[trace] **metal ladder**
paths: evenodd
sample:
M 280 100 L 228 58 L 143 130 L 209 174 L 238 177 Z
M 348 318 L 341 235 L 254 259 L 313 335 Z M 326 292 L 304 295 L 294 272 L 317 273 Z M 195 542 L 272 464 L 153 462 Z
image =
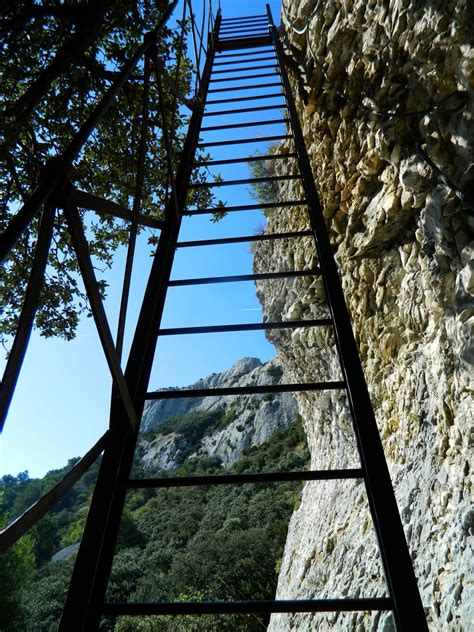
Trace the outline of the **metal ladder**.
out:
M 238 145 L 253 139 L 232 139 L 209 143 L 200 143 L 201 132 L 260 126 L 268 122 L 253 122 L 214 126 L 202 125 L 203 119 L 213 114 L 202 109 L 193 113 L 176 177 L 177 204 L 170 203 L 152 267 L 124 376 L 139 420 L 146 400 L 156 399 L 346 389 L 361 465 L 356 469 L 203 476 L 136 480 L 129 479 L 140 425 L 131 426 L 127 412 L 116 393 L 112 398 L 109 442 L 105 451 L 59 628 L 64 632 L 98 630 L 101 618 L 129 615 L 242 614 L 298 612 L 392 611 L 398 631 L 419 632 L 428 629 L 371 404 L 312 174 L 285 65 L 285 56 L 268 5 L 266 14 L 224 20 L 218 12 L 213 34 L 209 36 L 207 56 L 201 84 L 205 105 L 238 104 L 236 109 L 224 111 L 233 114 L 285 109 L 286 135 L 259 137 L 259 141 L 291 140 L 295 149 L 285 158 L 296 158 L 299 168 L 298 175 L 274 176 L 278 180 L 299 178 L 305 193 L 304 199 L 269 203 L 264 207 L 306 207 L 312 230 L 274 234 L 178 242 L 182 216 L 214 213 L 216 209 L 189 210 L 186 206 L 188 190 L 193 186 L 214 186 L 218 183 L 191 184 L 192 170 L 205 164 L 194 159 L 197 147 Z M 329 480 L 363 478 L 381 554 L 389 596 L 385 598 L 274 600 L 265 601 L 201 602 L 105 603 L 105 597 L 121 517 L 128 490 L 136 488 L 184 487 L 196 485 L 222 485 L 287 481 Z M 311 327 L 328 326 L 333 327 L 343 380 L 294 384 L 148 392 L 148 384 L 158 336 Z M 293 277 L 297 276 L 322 276 L 331 318 L 325 319 L 162 329 L 160 325 L 168 287 Z M 294 239 L 313 236 L 317 247 L 319 268 L 310 270 L 218 277 L 170 280 L 176 248 L 209 246 L 272 239 Z M 265 63 L 236 78 L 236 86 L 219 88 L 228 73 L 249 71 L 239 65 L 250 62 Z M 272 88 L 269 93 L 240 97 L 233 94 L 264 78 L 271 81 L 255 88 Z M 260 203 L 225 208 L 227 213 L 262 208 Z M 208 162 L 213 165 L 247 162 L 250 156 Z M 265 99 L 277 96 L 284 98 L 282 105 L 265 105 Z M 239 106 L 251 101 L 262 101 L 263 105 Z M 246 184 L 250 179 L 223 183 Z M 270 160 L 279 158 L 278 154 L 262 157 Z

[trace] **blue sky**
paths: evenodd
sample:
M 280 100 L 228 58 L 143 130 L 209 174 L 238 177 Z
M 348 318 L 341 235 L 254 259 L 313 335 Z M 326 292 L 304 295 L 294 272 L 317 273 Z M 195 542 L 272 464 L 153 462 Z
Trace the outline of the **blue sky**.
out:
M 92 318 L 84 318 L 79 327 L 76 339 L 70 342 L 54 339 L 45 339 L 33 334 L 4 431 L 0 438 L 0 475 L 28 470 L 32 477 L 43 476 L 48 470 L 64 466 L 69 458 L 82 455 L 107 429 L 111 381 Z M 195 336 L 169 337 L 159 340 L 149 389 L 167 386 L 185 386 L 203 376 L 226 369 L 243 356 L 254 356 L 266 360 L 276 354 L 261 332 Z M 260 307 L 255 295 L 253 282 L 169 289 L 162 325 L 168 327 L 262 321 Z M 172 278 L 243 274 L 252 272 L 252 258 L 248 244 L 194 249 L 184 249 L 177 252 Z M 252 234 L 261 229 L 265 221 L 262 213 L 254 211 L 230 214 L 218 224 L 209 221 L 209 215 L 183 219 L 181 240 Z M 127 344 L 131 338 L 151 262 L 150 248 L 147 244 L 148 232 L 140 235 L 133 277 L 127 329 Z M 113 268 L 107 274 L 109 286 L 106 308 L 113 333 L 115 331 L 125 257 L 125 250 L 117 252 Z M 232 131 L 203 133 L 202 138 L 209 141 L 225 138 L 261 137 L 283 132 L 283 125 L 258 127 Z M 260 14 L 265 12 L 265 2 L 222 0 L 223 17 Z M 266 148 L 264 143 L 212 149 L 212 158 L 242 157 Z M 225 187 L 219 190 L 219 197 L 228 200 L 229 205 L 253 202 L 246 187 Z M 244 164 L 215 168 L 226 179 L 248 177 L 248 167 Z M 245 121 L 241 116 L 208 117 L 206 124 L 218 125 Z M 281 118 L 279 110 L 254 114 L 252 119 Z M 271 6 L 275 22 L 279 24 L 280 2 L 272 1 Z M 264 103 L 283 103 L 281 97 Z M 238 96 L 250 95 L 253 91 L 241 91 Z M 195 1 L 194 8 L 197 13 L 200 2 Z M 232 104 L 221 107 L 230 109 Z

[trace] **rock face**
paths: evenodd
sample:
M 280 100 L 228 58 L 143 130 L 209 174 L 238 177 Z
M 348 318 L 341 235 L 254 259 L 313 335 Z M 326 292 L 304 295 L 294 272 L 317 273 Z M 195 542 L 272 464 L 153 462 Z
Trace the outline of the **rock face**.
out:
M 284 2 L 282 34 L 290 59 L 293 90 L 353 324 L 429 624 L 432 631 L 466 631 L 472 629 L 473 620 L 468 541 L 474 530 L 474 512 L 470 505 L 470 473 L 469 450 L 472 445 L 472 381 L 474 312 L 473 165 L 472 75 L 474 54 L 466 32 L 472 21 L 464 1 L 410 3 L 406 0 L 388 3 L 383 0 L 316 1 Z M 277 599 L 387 595 L 363 485 L 333 482 L 308 484 L 291 521 L 279 581 Z M 357 466 L 358 462 L 343 395 L 299 394 L 297 400 L 306 430 L 314 468 Z M 271 333 L 288 379 L 313 381 L 338 376 L 338 363 L 329 332 L 322 328 Z M 326 314 L 322 284 L 310 278 L 289 280 L 258 290 L 266 318 L 312 318 Z M 270 631 L 338 630 L 392 630 L 391 614 L 363 614 L 341 615 L 280 615 L 272 617 Z M 263 242 L 256 250 L 255 269 L 263 272 L 271 258 L 276 269 L 307 269 L 318 262 L 308 239 L 296 242 Z M 308 223 L 304 210 L 281 211 L 269 219 L 269 232 L 305 229 Z M 281 189 L 282 200 L 301 195 L 297 183 Z M 288 151 L 291 146 L 282 144 L 278 151 Z
M 160 428 L 172 417 L 191 413 L 220 412 L 225 417 L 222 426 L 204 435 L 187 458 L 208 456 L 220 459 L 224 467 L 228 467 L 238 460 L 246 447 L 260 445 L 269 439 L 276 430 L 285 428 L 294 421 L 297 410 L 296 400 L 290 392 L 279 394 L 243 395 L 236 397 L 210 397 L 149 401 L 145 408 L 141 427 L 144 434 L 152 430 L 155 435 L 150 442 L 144 438 L 140 440 L 141 463 L 144 467 L 168 470 L 175 468 L 180 465 L 182 453 L 189 448 L 189 442 L 181 434 L 174 432 L 160 433 Z M 276 358 L 264 363 L 256 358 L 244 358 L 226 371 L 203 378 L 187 388 L 210 388 L 276 384 L 284 380 L 280 361 Z

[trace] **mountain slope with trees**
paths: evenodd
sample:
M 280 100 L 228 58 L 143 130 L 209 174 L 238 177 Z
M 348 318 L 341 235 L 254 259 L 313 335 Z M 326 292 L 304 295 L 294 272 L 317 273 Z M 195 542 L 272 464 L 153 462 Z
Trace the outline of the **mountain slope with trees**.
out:
M 132 490 L 129 495 L 123 518 L 110 582 L 108 600 L 236 600 L 273 598 L 289 520 L 302 486 L 298 482 L 278 484 Z M 98 466 L 97 462 L 61 502 L 25 537 L 7 554 L 0 557 L 0 629 L 5 632 L 50 632 L 56 628 L 89 504 Z M 202 428 L 204 412 L 199 410 L 162 420 L 155 429 L 149 428 L 135 464 L 134 477 L 176 476 L 232 472 L 237 473 L 305 469 L 308 464 L 308 454 L 300 417 L 295 413 L 293 422 L 281 429 L 278 417 L 274 421 L 275 431 L 260 445 L 248 444 L 230 467 L 224 468 L 219 457 L 200 454 L 198 449 L 207 432 L 212 432 L 213 424 Z M 267 617 L 159 617 L 127 618 L 104 622 L 103 629 L 124 632 L 143 630 L 150 632 L 166 631 L 265 630 Z M 1 524 L 7 524 L 59 480 L 71 465 L 73 460 L 65 468 L 50 472 L 42 479 L 30 479 L 26 472 L 16 476 L 4 476 L 0 481 Z M 175 434 L 182 432 L 187 444 L 187 456 L 174 471 L 143 467 L 143 454 L 169 425 L 173 425 Z

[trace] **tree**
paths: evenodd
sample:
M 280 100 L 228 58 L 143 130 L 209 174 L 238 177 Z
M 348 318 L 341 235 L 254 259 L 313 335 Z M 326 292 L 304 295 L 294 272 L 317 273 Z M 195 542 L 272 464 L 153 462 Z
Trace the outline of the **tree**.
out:
M 36 569 L 50 561 L 52 556 L 57 549 L 59 540 L 57 531 L 58 531 L 57 521 L 54 515 L 46 514 L 35 526 L 32 531 L 32 536 L 34 540 L 34 552 Z
M 288 521 L 301 486 L 293 481 L 277 485 L 258 485 L 149 489 L 130 494 L 122 522 L 106 600 L 152 601 L 157 600 L 269 599 L 274 596 L 279 561 L 282 557 Z M 77 483 L 76 492 L 70 503 L 63 505 L 45 518 L 5 556 L 0 557 L 0 630 L 21 630 L 27 632 L 48 632 L 57 628 L 72 570 L 74 552 L 63 550 L 59 561 L 49 561 L 63 544 L 78 541 L 90 497 L 90 482 L 86 476 Z M 305 436 L 299 416 L 289 428 L 275 432 L 264 445 L 246 448 L 244 456 L 227 472 L 232 473 L 305 469 L 309 464 L 309 454 L 305 446 Z M 181 617 L 123 617 L 103 622 L 103 630 L 155 632 L 259 631 L 264 629 L 268 616 L 200 616 Z M 22 507 L 29 487 L 40 489 L 58 478 L 63 470 L 53 470 L 42 479 L 28 479 L 24 472 L 17 477 L 3 477 L 0 481 L 0 506 L 7 497 L 9 507 Z M 216 461 L 194 458 L 176 470 L 178 476 L 216 473 Z M 141 472 L 162 477 L 165 472 Z M 7 616 L 12 626 L 4 628 Z
M 4 230 L 17 210 L 37 184 L 43 166 L 51 156 L 60 154 L 112 81 L 123 64 L 143 41 L 144 34 L 154 28 L 170 4 L 167 0 L 95 0 L 59 3 L 52 0 L 19 3 L 6 1 L 0 23 L 0 105 L 5 115 L 0 126 L 0 231 Z M 98 126 L 74 164 L 74 182 L 77 187 L 131 208 L 134 191 L 142 112 L 144 64 L 142 60 Z M 67 339 L 74 337 L 79 317 L 88 307 L 78 276 L 78 267 L 62 214 L 57 214 L 45 281 L 35 324 L 45 336 L 59 335 Z M 37 237 L 38 221 L 34 219 L 0 269 L 4 282 L 0 291 L 0 342 L 15 332 L 19 307 L 22 303 Z M 155 217 L 161 216 L 167 193 L 165 148 L 162 139 L 157 86 L 153 80 L 150 86 L 149 134 L 146 147 L 145 178 L 141 213 Z M 95 264 L 101 269 L 110 266 L 116 249 L 128 240 L 128 227 L 113 217 L 91 217 L 88 213 L 84 219 Z M 163 28 L 157 44 L 159 57 L 170 76 L 177 77 L 180 92 L 184 95 L 190 87 L 191 66 L 188 58 L 175 54 L 180 45 L 180 29 Z M 168 128 L 172 129 L 176 156 L 181 142 L 185 116 L 165 81 L 164 85 Z M 100 288 L 105 294 L 106 284 L 102 278 Z
M 34 555 L 32 550 L 33 544 L 32 537 L 25 536 L 5 553 L 0 555 L 0 631 L 5 632 L 14 632 L 23 628 L 23 611 L 21 599 L 21 591 L 28 583 L 34 571 Z M 8 524 L 10 517 L 6 514 L 0 514 L 0 529 Z
M 30 632 L 49 632 L 56 629 L 61 613 L 72 570 L 73 558 L 51 563 L 45 566 L 35 575 L 34 580 L 25 590 L 23 596 L 23 606 L 25 614 L 25 627 L 20 629 Z

